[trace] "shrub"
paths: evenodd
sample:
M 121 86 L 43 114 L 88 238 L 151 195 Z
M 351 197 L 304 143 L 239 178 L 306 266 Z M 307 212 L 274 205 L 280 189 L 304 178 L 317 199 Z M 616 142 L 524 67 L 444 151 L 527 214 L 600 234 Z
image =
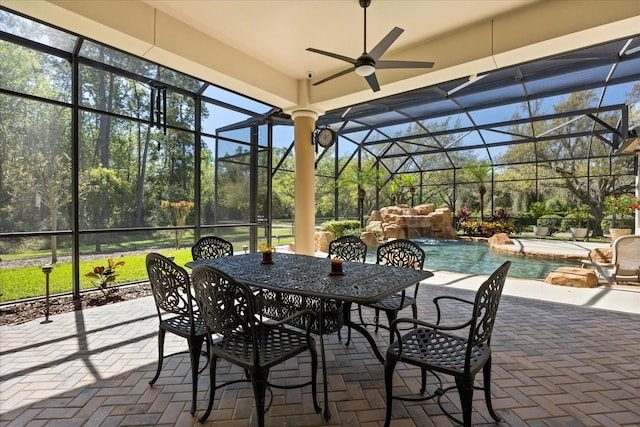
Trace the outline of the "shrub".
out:
M 530 205 L 529 212 L 535 224 L 542 226 L 539 224 L 537 224 L 537 220 L 543 216 L 546 215 L 552 214 L 552 211 L 549 210 L 543 202 L 535 202 Z
M 469 219 L 471 215 L 471 210 L 467 207 L 462 207 L 456 214 L 457 219 L 458 217 L 459 222 L 463 222 Z
M 476 236 L 489 237 L 498 233 L 504 233 L 508 234 L 513 233 L 514 229 L 512 221 L 500 221 L 496 222 L 484 221 L 468 220 L 460 223 L 460 227 L 465 234 L 472 236 Z
M 359 220 L 331 220 L 321 224 L 321 230 L 324 231 L 330 232 L 333 234 L 334 238 L 338 238 L 344 235 L 349 234 L 353 234 L 353 230 L 361 230 Z
M 549 227 L 549 233 L 552 234 L 558 232 L 562 227 L 562 217 L 554 214 L 544 215 L 537 219 L 537 226 L 544 227 Z
M 532 224 L 532 218 L 530 214 L 526 212 L 519 212 L 521 213 L 511 214 L 511 221 L 513 225 L 515 232 L 520 233 L 525 230 L 527 226 Z

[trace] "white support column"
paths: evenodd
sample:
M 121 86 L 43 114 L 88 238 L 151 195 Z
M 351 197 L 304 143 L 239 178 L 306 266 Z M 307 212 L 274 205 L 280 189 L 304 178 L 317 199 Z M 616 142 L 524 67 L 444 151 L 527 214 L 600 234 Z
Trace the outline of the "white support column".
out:
M 315 112 L 307 110 L 298 110 L 291 113 L 294 123 L 295 178 L 295 227 L 294 231 L 295 247 L 295 253 L 309 255 L 315 255 L 315 153 L 312 138 L 315 127 L 315 123 L 318 116 Z

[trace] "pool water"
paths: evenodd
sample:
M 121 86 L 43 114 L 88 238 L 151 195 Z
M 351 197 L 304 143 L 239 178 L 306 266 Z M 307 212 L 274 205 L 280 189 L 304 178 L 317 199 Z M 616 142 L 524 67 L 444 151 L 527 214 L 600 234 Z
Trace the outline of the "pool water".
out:
M 478 274 L 489 275 L 503 263 L 509 259 L 512 263 L 507 276 L 511 277 L 537 279 L 545 279 L 548 273 L 562 266 L 575 267 L 581 265 L 576 262 L 534 258 L 535 257 L 516 256 L 497 253 L 489 250 L 488 244 L 480 242 L 428 239 L 412 239 L 425 250 L 426 256 L 424 268 L 430 270 L 445 271 L 466 274 Z M 368 262 L 375 262 L 375 253 L 369 253 Z

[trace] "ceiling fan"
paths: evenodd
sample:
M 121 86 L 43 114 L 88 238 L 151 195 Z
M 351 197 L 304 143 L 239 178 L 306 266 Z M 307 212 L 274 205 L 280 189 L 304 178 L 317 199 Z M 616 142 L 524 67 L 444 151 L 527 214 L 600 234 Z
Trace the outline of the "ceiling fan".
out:
M 314 83 L 315 86 L 354 71 L 359 75 L 364 77 L 373 91 L 376 92 L 381 90 L 375 73 L 376 69 L 411 68 L 433 68 L 434 62 L 404 61 L 388 61 L 380 60 L 380 58 L 403 32 L 404 30 L 398 27 L 394 27 L 368 54 L 366 48 L 366 10 L 372 0 L 359 0 L 360 5 L 364 11 L 364 47 L 362 55 L 355 59 L 338 54 L 313 48 L 307 48 L 306 50 L 341 60 L 353 64 L 353 66 Z

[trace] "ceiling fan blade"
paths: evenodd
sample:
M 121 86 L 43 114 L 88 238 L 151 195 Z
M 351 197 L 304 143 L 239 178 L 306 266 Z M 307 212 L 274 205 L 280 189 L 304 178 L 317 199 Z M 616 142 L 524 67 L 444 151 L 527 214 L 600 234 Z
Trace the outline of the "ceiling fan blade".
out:
M 374 71 L 371 75 L 365 77 L 366 80 L 373 91 L 376 92 L 380 90 L 380 87 Z
M 312 52 L 327 56 L 347 62 L 355 65 L 356 61 L 357 60 L 348 57 L 330 52 L 325 51 L 313 48 L 308 48 L 305 50 Z
M 394 27 L 368 54 L 376 61 L 380 58 L 403 32 L 404 30 L 398 27 Z
M 318 85 L 333 79 L 349 73 L 355 70 L 355 68 L 349 68 L 347 69 L 342 71 L 325 78 L 317 82 L 313 83 L 314 86 Z
M 432 68 L 435 64 L 432 62 L 408 61 L 377 61 L 376 64 L 376 69 L 406 68 Z

